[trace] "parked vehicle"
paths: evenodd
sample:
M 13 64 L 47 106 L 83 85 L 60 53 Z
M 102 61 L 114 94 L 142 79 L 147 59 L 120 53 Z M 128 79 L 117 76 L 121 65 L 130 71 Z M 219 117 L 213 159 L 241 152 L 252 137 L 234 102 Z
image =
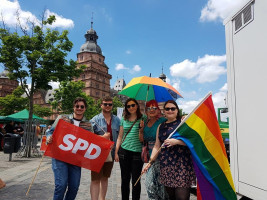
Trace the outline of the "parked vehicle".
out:
M 267 101 L 267 94 L 266 90 L 267 82 L 267 53 L 266 49 L 267 45 L 267 39 L 266 35 L 267 31 L 267 0 L 247 0 L 246 3 L 224 21 L 225 26 L 226 40 L 227 73 L 228 87 L 229 128 L 230 150 L 230 156 L 231 170 L 236 191 L 240 196 L 244 196 L 252 199 L 261 200 L 267 199 L 267 172 L 266 174 L 267 158 L 266 154 L 267 150 L 266 140 L 267 141 L 266 123 Z
M 218 121 L 220 128 L 222 136 L 225 146 L 226 151 L 228 158 L 229 162 L 230 161 L 230 157 L 229 144 L 229 121 L 228 112 L 228 108 L 218 108 L 217 117 L 218 117 Z

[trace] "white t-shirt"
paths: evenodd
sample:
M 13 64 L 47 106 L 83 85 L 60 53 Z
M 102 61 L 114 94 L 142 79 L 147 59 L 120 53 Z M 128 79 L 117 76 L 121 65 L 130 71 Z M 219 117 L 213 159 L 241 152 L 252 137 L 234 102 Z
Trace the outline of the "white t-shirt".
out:
M 73 119 L 74 125 L 79 127 L 79 125 L 81 121 L 79 120 Z

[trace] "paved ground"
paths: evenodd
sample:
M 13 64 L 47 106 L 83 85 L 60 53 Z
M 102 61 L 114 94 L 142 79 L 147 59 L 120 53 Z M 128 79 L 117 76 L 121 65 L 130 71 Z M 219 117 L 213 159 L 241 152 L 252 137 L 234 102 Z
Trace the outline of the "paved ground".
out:
M 19 200 L 23 199 L 42 200 L 52 200 L 54 186 L 53 173 L 51 169 L 51 158 L 45 157 L 42 163 L 38 173 L 29 193 L 28 196 L 25 195 L 38 167 L 41 160 L 41 158 L 18 158 L 13 155 L 12 161 L 8 161 L 9 159 L 9 154 L 4 154 L 2 150 L 0 153 L 0 178 L 5 181 L 7 186 L 0 190 L 0 200 Z M 119 164 L 115 162 L 114 168 L 112 172 L 112 176 L 109 180 L 109 186 L 107 195 L 106 200 L 117 200 L 121 199 L 120 184 L 120 171 Z M 90 171 L 83 168 L 80 188 L 76 200 L 90 200 Z M 144 183 L 145 176 L 143 176 L 141 181 L 142 185 L 141 200 L 147 199 Z M 194 200 L 198 199 L 193 195 L 191 195 L 191 199 Z

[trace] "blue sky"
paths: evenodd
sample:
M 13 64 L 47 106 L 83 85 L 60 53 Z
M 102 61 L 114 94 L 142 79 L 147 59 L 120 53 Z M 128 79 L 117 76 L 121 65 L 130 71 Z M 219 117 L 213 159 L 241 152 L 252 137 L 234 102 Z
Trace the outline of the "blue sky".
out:
M 174 86 L 185 98 L 178 100 L 178 104 L 187 112 L 191 111 L 194 107 L 208 92 L 212 90 L 215 107 L 225 106 L 224 100 L 227 89 L 227 76 L 225 48 L 225 34 L 223 20 L 247 0 L 164 0 L 50 0 L 32 0 L 16 1 L 0 0 L 0 10 L 7 25 L 11 27 L 17 22 L 13 14 L 18 10 L 25 25 L 28 18 L 37 21 L 42 12 L 47 9 L 46 13 L 56 15 L 57 20 L 53 27 L 59 30 L 69 29 L 69 38 L 74 44 L 73 49 L 67 58 L 76 60 L 76 55 L 80 50 L 81 45 L 85 42 L 84 34 L 90 27 L 91 18 L 93 12 L 93 27 L 99 36 L 98 43 L 105 57 L 105 62 L 109 68 L 109 72 L 113 77 L 110 83 L 112 88 L 117 78 L 124 78 L 127 84 L 134 77 L 152 74 L 152 77 L 158 77 L 163 70 L 167 77 L 167 82 Z

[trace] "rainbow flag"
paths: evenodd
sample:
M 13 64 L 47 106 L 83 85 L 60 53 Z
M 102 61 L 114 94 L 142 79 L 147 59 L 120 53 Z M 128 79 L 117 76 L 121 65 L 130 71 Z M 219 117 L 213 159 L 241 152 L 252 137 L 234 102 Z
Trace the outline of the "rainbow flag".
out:
M 170 136 L 171 138 L 180 139 L 184 141 L 191 151 L 193 162 L 201 197 L 198 196 L 198 199 L 209 200 L 235 200 L 237 199 L 231 173 L 230 168 L 221 134 L 214 107 L 211 93 L 209 93 L 189 115 L 181 123 L 176 131 Z

